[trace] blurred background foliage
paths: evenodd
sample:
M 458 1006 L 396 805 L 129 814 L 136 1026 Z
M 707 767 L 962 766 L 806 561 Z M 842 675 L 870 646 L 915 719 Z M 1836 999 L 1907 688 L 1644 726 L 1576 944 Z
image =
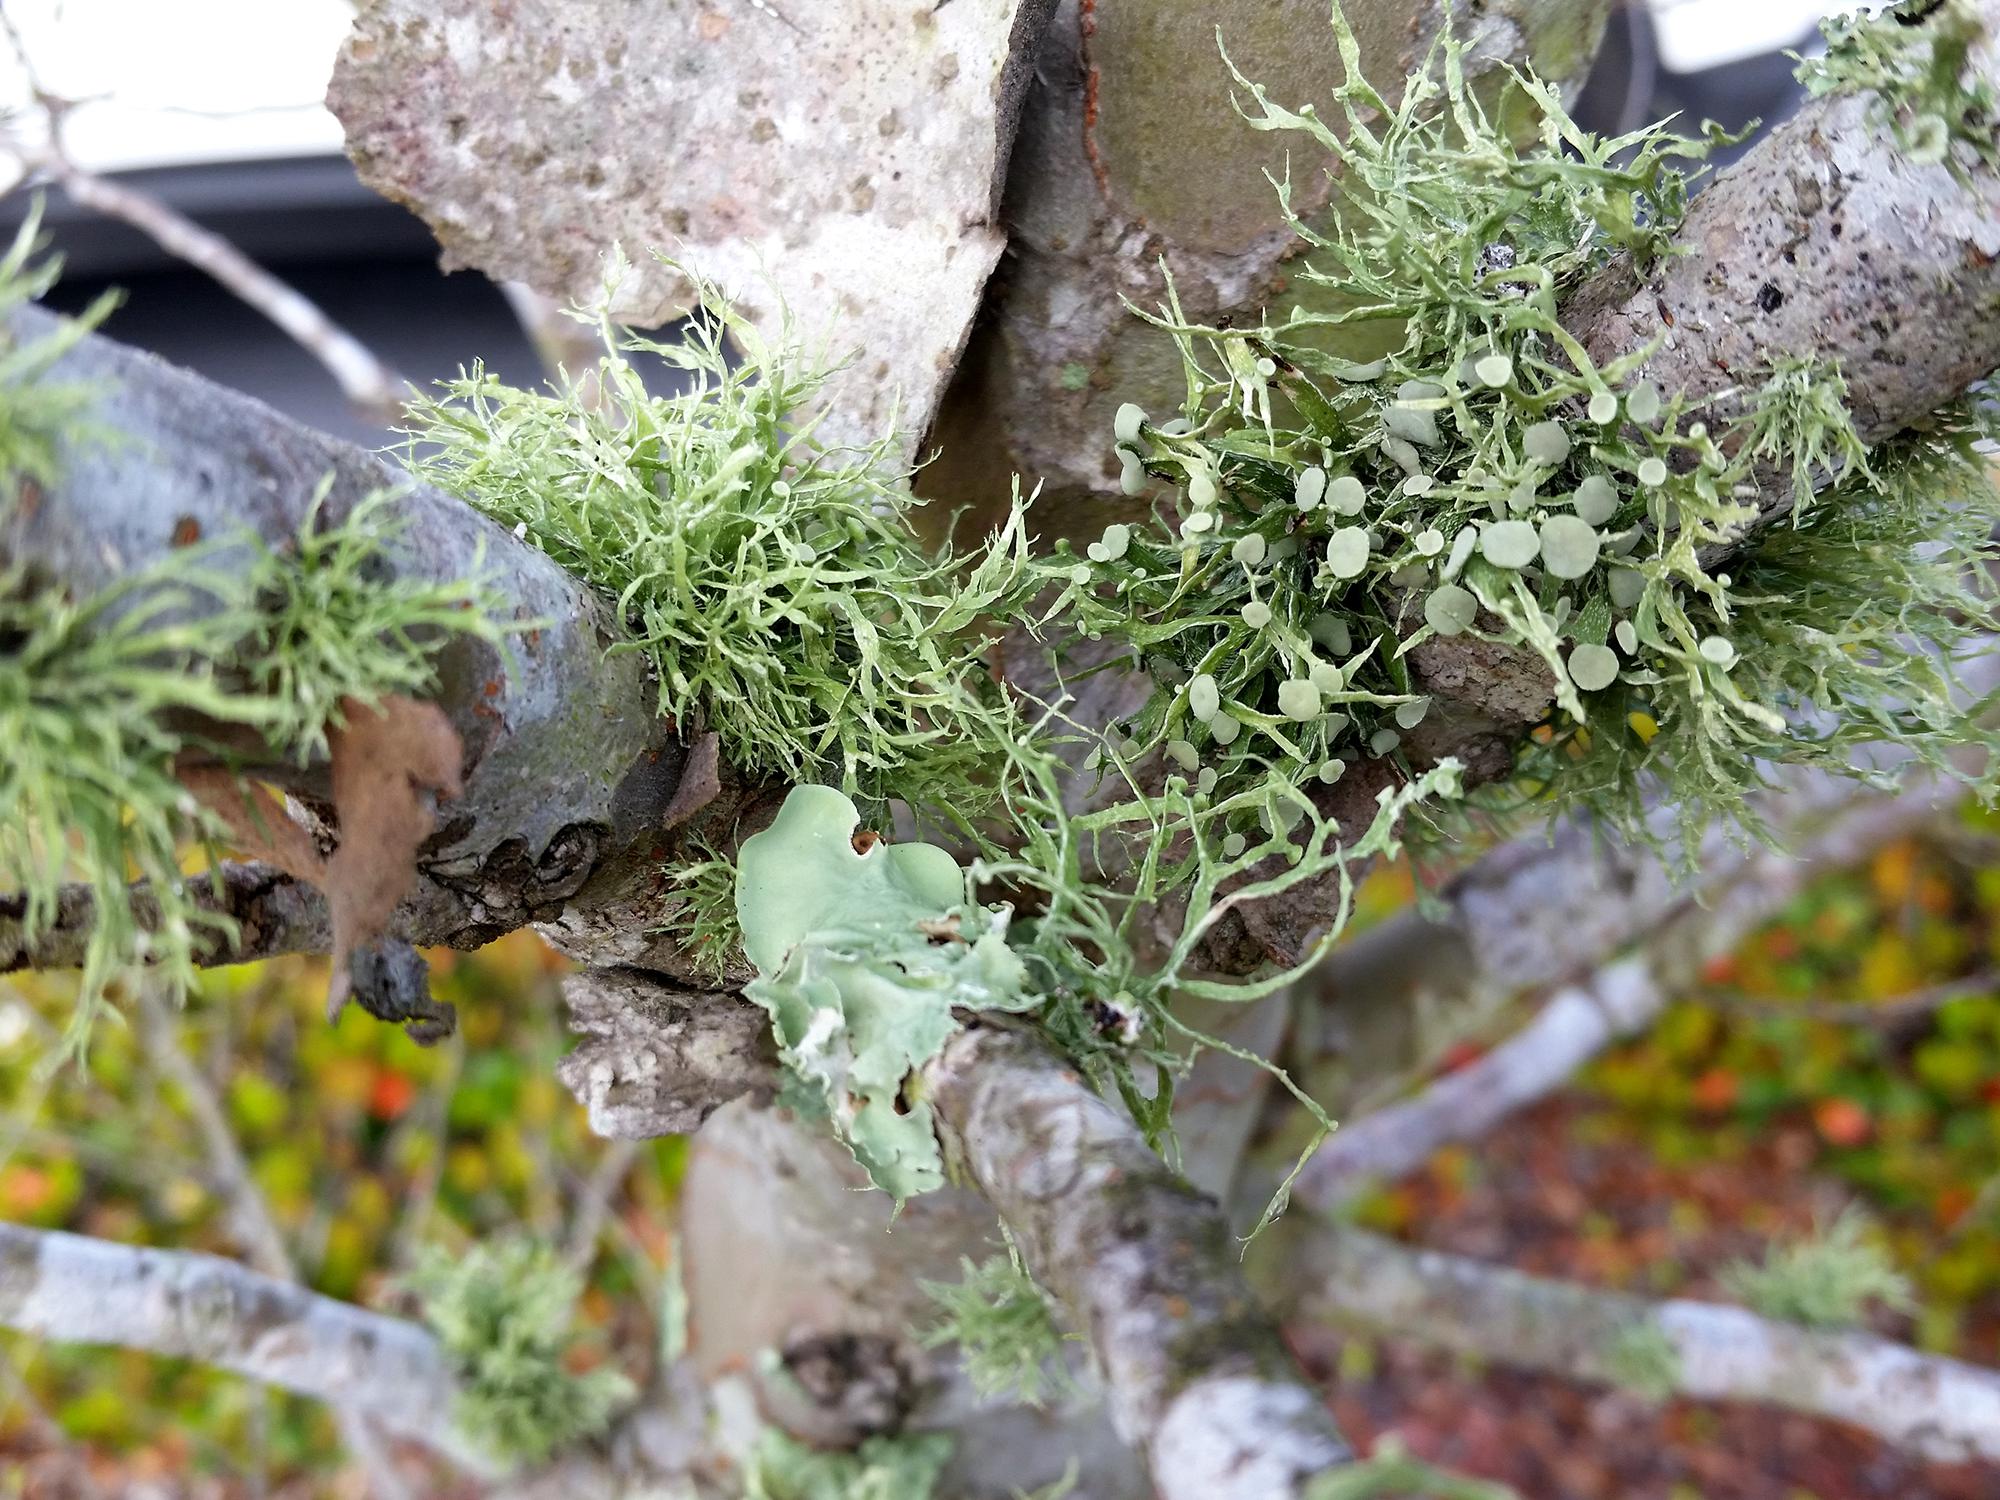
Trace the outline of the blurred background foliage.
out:
M 171 1026 L 305 1282 L 325 1294 L 408 1314 L 414 1309 L 396 1284 L 426 1244 L 450 1250 L 520 1232 L 557 1247 L 588 1271 L 581 1359 L 610 1358 L 639 1381 L 650 1373 L 672 1243 L 672 1206 L 686 1148 L 678 1138 L 638 1146 L 597 1140 L 552 1070 L 567 1046 L 555 984 L 565 962 L 524 931 L 471 954 L 430 951 L 436 994 L 459 1005 L 460 1035 L 429 1051 L 351 1007 L 336 1027 L 324 1022 L 325 961 L 292 958 L 212 972 Z M 73 1000 L 64 975 L 0 982 L 0 1218 L 120 1241 L 245 1257 L 230 1167 L 218 1164 L 199 1111 L 154 1053 L 136 1016 L 99 1029 L 87 1070 L 47 1071 L 44 1062 Z M 203 1474 L 256 1488 L 328 1476 L 342 1457 L 336 1425 L 321 1407 L 188 1364 L 127 1352 L 53 1345 L 0 1335 L 0 1453 L 38 1449 L 55 1428 L 110 1461 L 99 1481 L 113 1494 L 144 1473 Z
M 1555 1274 L 1662 1295 L 1724 1296 L 1725 1270 L 1856 1205 L 1918 1296 L 1910 1312 L 1877 1309 L 1875 1326 L 1935 1351 L 2000 1363 L 2000 864 L 2000 816 L 1971 812 L 1820 881 L 1738 951 L 1718 961 L 1647 1037 L 1604 1056 L 1568 1090 L 1478 1145 L 1444 1149 L 1417 1175 L 1373 1191 L 1357 1210 L 1362 1221 L 1404 1237 Z M 520 1232 L 560 1248 L 588 1273 L 581 1360 L 608 1359 L 642 1382 L 657 1358 L 684 1141 L 623 1145 L 595 1140 L 552 1072 L 566 1045 L 555 982 L 564 962 L 524 932 L 474 954 L 431 953 L 441 995 L 460 1006 L 461 1035 L 429 1052 L 351 1008 L 337 1027 L 323 1023 L 324 964 L 295 958 L 213 973 L 171 1025 L 305 1281 L 324 1293 L 408 1313 L 397 1282 L 424 1244 L 454 1249 Z M 0 995 L 0 1218 L 144 1244 L 247 1254 L 228 1178 L 199 1112 L 134 1021 L 102 1029 L 87 1073 L 42 1066 L 70 1002 L 65 981 L 9 981 Z M 209 1479 L 224 1493 L 343 1493 L 340 1434 L 319 1408 L 172 1360 L 6 1339 L 0 1473 L 18 1490 L 57 1432 L 84 1445 L 110 1494 L 149 1471 Z M 1380 915 L 1411 899 L 1412 872 L 1397 866 L 1373 876 L 1363 906 Z M 1376 1371 L 1374 1351 L 1349 1340 L 1336 1357 L 1341 1376 L 1365 1383 Z M 1480 1055 L 1462 1042 L 1442 1062 L 1449 1071 Z

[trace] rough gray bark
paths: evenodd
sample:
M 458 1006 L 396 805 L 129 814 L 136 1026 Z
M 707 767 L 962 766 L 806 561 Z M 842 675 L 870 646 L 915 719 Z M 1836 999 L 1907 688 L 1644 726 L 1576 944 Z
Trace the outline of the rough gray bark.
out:
M 1786 356 L 1838 361 L 1849 383 L 1849 406 L 1862 439 L 1871 444 L 1892 436 L 2000 366 L 2000 174 L 1962 152 L 1957 176 L 1947 164 L 1914 164 L 1887 139 L 1874 96 L 1845 94 L 1814 103 L 1782 126 L 1699 196 L 1676 241 L 1692 254 L 1662 259 L 1642 281 L 1624 263 L 1608 268 L 1565 309 L 1566 319 L 1600 363 L 1663 338 L 1643 372 L 1665 391 L 1717 399 L 1707 420 L 1713 430 L 1741 414 L 1760 374 Z M 1988 32 L 1972 66 L 1989 79 L 2000 73 L 2000 0 L 1969 0 Z M 1789 509 L 1789 491 L 1770 500 Z
M 414 1323 L 373 1313 L 248 1270 L 236 1262 L 204 1254 L 133 1248 L 71 1234 L 0 1224 L 0 1325 L 54 1341 L 110 1344 L 200 1361 L 369 1416 L 387 1430 L 430 1447 L 479 1472 L 493 1472 L 493 1463 L 456 1432 L 452 1418 L 455 1385 L 434 1337 Z
M 688 280 L 651 257 L 658 250 L 717 282 L 774 338 L 787 301 L 811 343 L 825 342 L 836 359 L 867 350 L 830 385 L 825 439 L 862 444 L 900 425 L 903 459 L 912 458 L 960 352 L 986 280 L 1006 243 L 997 208 L 1026 77 L 1053 0 L 963 0 L 935 7 L 884 0 L 661 6 L 633 1 L 584 7 L 548 0 L 496 7 L 479 0 L 373 0 L 361 7 L 328 94 L 365 182 L 422 214 L 443 243 L 447 268 L 470 265 L 569 301 L 591 302 L 603 288 L 606 253 L 621 243 L 635 262 L 615 305 L 628 321 L 653 326 L 687 307 Z
M 1385 1335 L 1414 1337 L 1470 1356 L 1587 1380 L 1617 1382 L 1625 1341 L 1650 1329 L 1662 1336 L 1676 1357 L 1675 1392 L 1698 1399 L 1757 1401 L 1846 1422 L 1935 1460 L 2000 1459 L 2000 1374 L 1866 1334 L 1822 1332 L 1765 1319 L 1738 1307 L 1679 1299 L 1659 1301 L 1553 1281 L 1455 1256 L 1409 1248 L 1363 1230 L 1316 1228 L 1287 1269 L 1287 1285 L 1296 1312 Z
M 1309 1480 L 1351 1458 L 1315 1391 L 1303 1378 L 1241 1277 L 1236 1246 L 1217 1205 L 1163 1165 L 1128 1121 L 1041 1043 L 1021 1033 L 980 1027 L 956 1036 L 925 1074 L 950 1161 L 992 1202 L 1037 1279 L 1063 1302 L 1094 1351 L 1118 1433 L 1143 1451 L 1161 1500 L 1276 1500 L 1303 1495 Z
M 559 1076 L 587 1109 L 592 1130 L 603 1137 L 637 1140 L 694 1132 L 717 1107 L 743 1095 L 767 1102 L 776 1090 L 779 1068 L 768 1016 L 734 991 L 696 992 L 635 969 L 597 968 L 566 976 L 562 986 L 572 1029 L 584 1038 L 559 1066 Z

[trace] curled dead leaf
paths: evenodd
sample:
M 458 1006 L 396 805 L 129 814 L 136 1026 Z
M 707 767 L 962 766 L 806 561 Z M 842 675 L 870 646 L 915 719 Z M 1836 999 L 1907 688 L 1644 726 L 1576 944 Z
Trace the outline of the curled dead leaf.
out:
M 329 732 L 331 783 L 340 841 L 331 856 L 321 857 L 311 833 L 265 788 L 218 766 L 181 767 L 181 783 L 220 818 L 242 850 L 322 889 L 332 917 L 332 975 L 327 1004 L 328 1020 L 336 1019 L 350 996 L 358 994 L 371 1014 L 406 1022 L 418 1041 L 435 1041 L 452 1030 L 452 1010 L 428 998 L 423 960 L 388 931 L 395 910 L 414 884 L 416 853 L 435 828 L 438 801 L 462 794 L 462 742 L 445 714 L 434 705 L 391 695 L 372 707 L 350 698 L 341 704 L 343 723 Z

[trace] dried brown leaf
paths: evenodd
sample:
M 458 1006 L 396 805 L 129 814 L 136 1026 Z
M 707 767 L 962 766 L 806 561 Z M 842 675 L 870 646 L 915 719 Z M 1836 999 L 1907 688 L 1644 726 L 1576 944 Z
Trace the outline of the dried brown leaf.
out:
M 323 883 L 333 919 L 333 976 L 328 999 L 328 1016 L 336 1018 L 352 987 L 348 961 L 357 948 L 383 937 L 396 908 L 414 883 L 416 852 L 436 828 L 436 801 L 462 793 L 462 742 L 445 714 L 434 705 L 392 695 L 373 708 L 349 699 L 341 705 L 345 724 L 330 733 L 333 796 L 340 827 L 340 844 L 326 865 Z

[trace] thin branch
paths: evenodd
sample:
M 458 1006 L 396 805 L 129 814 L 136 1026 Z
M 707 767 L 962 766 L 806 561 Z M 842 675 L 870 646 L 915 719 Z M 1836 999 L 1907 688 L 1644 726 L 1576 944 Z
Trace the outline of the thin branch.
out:
M 1324 1143 L 1298 1175 L 1293 1196 L 1302 1205 L 1327 1210 L 1338 1206 L 1370 1181 L 1392 1180 L 1415 1169 L 1443 1144 L 1478 1138 L 1512 1113 L 1564 1086 L 1582 1066 L 1616 1041 L 1639 1035 L 1691 983 L 1708 958 L 1732 949 L 1828 870 L 1856 864 L 1875 848 L 1936 818 L 1935 804 L 1920 794 L 1886 797 L 1850 785 L 1848 810 L 1829 819 L 1793 856 L 1760 849 L 1704 889 L 1708 905 L 1636 903 L 1625 921 L 1585 927 L 1574 947 L 1559 950 L 1564 964 L 1598 962 L 1604 966 L 1557 991 L 1527 1026 L 1468 1067 L 1437 1080 L 1411 1098 L 1345 1125 Z M 1605 963 L 1642 911 L 1658 922 L 1639 952 Z M 1521 948 L 1505 973 L 1541 972 Z M 1481 925 L 1498 922 L 1502 908 L 1474 903 Z M 1514 887 L 1531 903 L 1541 900 L 1525 885 Z M 1593 939 L 1610 949 L 1592 951 Z
M 139 230 L 168 253 L 212 278 L 238 299 L 268 319 L 323 366 L 346 397 L 362 413 L 389 426 L 401 417 L 410 384 L 306 296 L 251 260 L 226 239 L 196 223 L 152 195 L 80 168 L 69 154 L 64 138 L 67 114 L 74 103 L 51 94 L 41 83 L 29 50 L 12 20 L 0 12 L 0 29 L 22 67 L 48 126 L 46 147 L 13 146 L 24 167 L 55 180 L 75 203 Z
M 1542 1278 L 1466 1258 L 1412 1248 L 1345 1226 L 1315 1229 L 1285 1268 L 1297 1315 L 1431 1344 L 1498 1363 L 1592 1381 L 1617 1382 L 1636 1339 L 1654 1338 L 1673 1351 L 1672 1384 L 1676 1393 L 1697 1399 L 1757 1401 L 1851 1424 L 1931 1460 L 2000 1460 L 2000 1374 L 1863 1333 L 1816 1331 L 1763 1318 L 1739 1307 L 1680 1299 L 1659 1301 Z
M 189 1054 L 172 1017 L 153 985 L 142 983 L 136 986 L 138 1007 L 147 1042 L 147 1056 L 182 1093 L 202 1138 L 212 1177 L 229 1201 L 235 1236 L 259 1273 L 297 1285 L 303 1278 L 232 1131 L 214 1087 Z M 344 1445 L 368 1475 L 379 1500 L 409 1500 L 411 1492 L 378 1437 L 368 1415 L 343 1402 L 334 1409 Z
M 300 1280 L 298 1268 L 241 1151 L 214 1090 L 184 1049 L 173 1021 L 153 985 L 135 985 L 137 1005 L 146 1040 L 146 1056 L 179 1090 L 195 1121 L 210 1167 L 210 1175 L 229 1203 L 235 1236 L 260 1274 L 294 1283 Z
M 55 1341 L 121 1346 L 211 1364 L 311 1398 L 366 1414 L 386 1429 L 430 1447 L 477 1473 L 494 1473 L 493 1461 L 453 1427 L 454 1382 L 435 1338 L 414 1323 L 366 1311 L 210 1255 L 129 1247 L 65 1233 L 0 1224 L 0 1325 Z
M 612 1201 L 621 1190 L 639 1155 L 641 1144 L 633 1139 L 610 1141 L 592 1172 L 577 1187 L 572 1208 L 571 1225 L 564 1253 L 566 1263 L 579 1272 L 586 1271 L 596 1256 L 599 1241 L 610 1215 Z
M 53 154 L 36 163 L 79 205 L 136 228 L 170 254 L 214 279 L 235 297 L 269 320 L 317 361 L 335 381 L 345 398 L 362 414 L 389 427 L 400 420 L 411 384 L 305 295 L 247 257 L 229 241 L 192 221 L 159 199 L 130 186 L 77 168 L 65 155 Z
M 924 1075 L 949 1157 L 1000 1213 L 1037 1280 L 1059 1298 L 1090 1342 L 1106 1387 L 1112 1419 L 1121 1436 L 1142 1449 L 1162 1500 L 1284 1500 L 1305 1495 L 1312 1479 L 1351 1460 L 1319 1397 L 1297 1369 L 1273 1324 L 1260 1313 L 1243 1280 L 1236 1246 L 1216 1203 L 1187 1185 L 1149 1149 L 1135 1127 L 1040 1042 L 1018 1032 L 981 1028 L 957 1035 Z
M 1807 1020 L 1877 1028 L 1896 1036 L 1930 1019 L 1938 1009 L 1958 999 L 1990 995 L 2000 983 L 2000 970 L 1986 969 L 1880 1000 L 1826 1001 L 1768 1000 L 1758 997 L 1704 990 L 1698 997 L 1701 1003 L 1724 1013 L 1756 1018 Z

